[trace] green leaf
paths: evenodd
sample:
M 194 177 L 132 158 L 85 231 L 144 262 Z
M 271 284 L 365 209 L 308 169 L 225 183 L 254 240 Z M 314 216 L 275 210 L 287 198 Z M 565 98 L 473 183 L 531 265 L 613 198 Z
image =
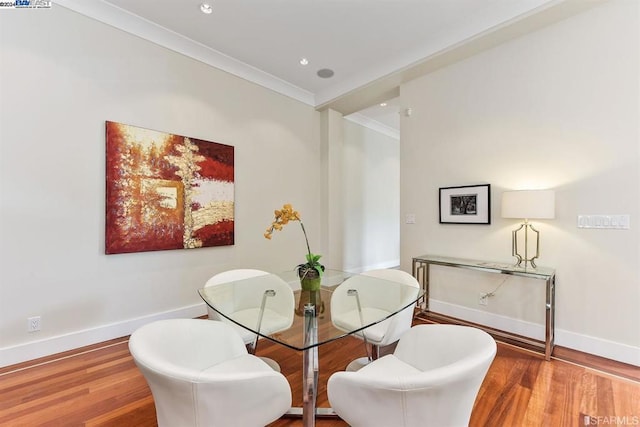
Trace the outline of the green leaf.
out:
M 318 264 L 319 260 L 322 256 L 320 255 L 310 253 L 305 255 L 308 263 L 313 266 L 317 264 Z

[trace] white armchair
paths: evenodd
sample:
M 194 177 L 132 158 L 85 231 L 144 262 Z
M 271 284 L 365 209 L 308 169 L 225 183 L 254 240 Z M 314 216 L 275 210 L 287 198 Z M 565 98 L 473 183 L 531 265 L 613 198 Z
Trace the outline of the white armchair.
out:
M 405 306 L 416 300 L 420 286 L 417 280 L 410 274 L 400 270 L 388 269 L 366 271 L 359 276 L 354 276 L 346 280 L 334 290 L 331 300 L 331 310 L 332 322 L 336 328 L 346 331 L 357 329 L 362 325 L 384 317 L 396 311 L 398 307 Z M 373 358 L 379 358 L 380 348 L 394 343 L 399 340 L 401 335 L 411 328 L 414 310 L 414 305 L 410 305 L 401 312 L 354 335 L 371 345 L 373 355 L 355 360 L 347 369 L 356 370 L 365 365 Z M 399 287 L 394 287 L 385 281 L 401 283 L 409 286 Z M 362 276 L 366 276 L 383 279 L 379 281 L 367 281 Z M 361 306 L 362 319 L 358 309 L 356 298 L 358 298 Z M 357 296 L 352 291 L 357 291 Z
M 268 297 L 261 323 L 260 331 L 266 334 L 272 334 L 290 328 L 293 322 L 295 301 L 293 291 L 290 285 L 280 278 L 264 271 L 252 269 L 235 269 L 216 274 L 206 282 L 205 288 L 256 277 L 263 277 L 264 280 L 258 280 L 247 286 L 234 286 L 231 292 L 223 294 L 227 298 L 218 302 L 226 315 L 240 323 L 257 326 L 259 318 L 260 310 L 264 295 L 267 290 L 275 290 L 275 295 Z M 222 321 L 231 324 L 240 335 L 245 343 L 250 346 L 250 351 L 254 353 L 257 338 L 255 334 L 246 329 L 235 324 L 209 307 L 207 307 L 209 319 Z
M 496 343 L 490 335 L 480 329 L 454 325 L 420 325 L 412 328 L 402 336 L 393 354 L 381 357 L 356 372 L 336 372 L 328 380 L 328 397 L 333 410 L 352 427 L 400 426 L 405 427 L 457 427 L 468 426 L 474 403 L 481 385 L 496 354 Z
M 159 427 L 216 426 L 263 426 L 281 417 L 291 407 L 291 389 L 285 377 L 272 369 L 259 358 L 249 354 L 242 340 L 230 326 L 221 322 L 196 319 L 173 319 L 153 322 L 138 329 L 130 337 L 129 348 L 134 360 L 150 386 L 155 403 Z

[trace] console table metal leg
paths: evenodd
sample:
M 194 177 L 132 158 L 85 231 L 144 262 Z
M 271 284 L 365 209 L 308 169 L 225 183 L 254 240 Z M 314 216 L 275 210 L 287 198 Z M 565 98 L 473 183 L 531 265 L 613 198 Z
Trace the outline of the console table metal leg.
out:
M 545 330 L 545 360 L 549 361 L 553 350 L 555 338 L 555 275 L 546 280 L 546 307 Z
M 429 263 L 421 262 L 414 259 L 412 263 L 412 269 L 414 277 L 416 278 L 421 285 L 424 292 L 423 300 L 422 305 L 423 312 L 427 312 L 429 309 L 429 285 L 428 281 L 429 271 Z
M 424 311 L 428 312 L 429 310 L 429 299 L 430 285 L 429 281 L 430 269 L 430 264 L 425 262 L 424 267 Z

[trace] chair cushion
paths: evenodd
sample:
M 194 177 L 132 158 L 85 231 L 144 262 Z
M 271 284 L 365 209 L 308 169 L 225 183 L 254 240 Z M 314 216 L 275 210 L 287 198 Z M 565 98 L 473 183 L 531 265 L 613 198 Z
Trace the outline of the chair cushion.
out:
M 358 328 L 362 325 L 359 314 L 357 310 L 352 310 L 332 317 L 335 326 L 339 329 L 351 331 Z M 382 341 L 387 331 L 389 320 L 385 320 L 365 329 L 366 338 L 370 343 L 375 344 Z M 362 310 L 363 319 L 365 324 L 372 321 L 386 317 L 390 314 L 390 312 L 376 308 L 363 307 Z M 362 336 L 361 331 L 355 335 Z
M 291 319 L 280 314 L 268 308 L 266 308 L 263 314 L 261 326 L 261 332 L 264 334 L 271 334 L 287 328 L 291 325 Z M 234 312 L 230 317 L 234 320 L 241 324 L 251 325 L 254 321 L 256 324 L 252 327 L 256 327 L 260 309 L 258 308 L 251 308 Z M 255 334 L 249 332 L 250 336 Z M 293 313 L 293 306 L 290 311 Z M 246 336 L 246 332 L 242 334 Z
M 392 354 L 382 357 L 368 364 L 359 370 L 357 373 L 362 376 L 368 376 L 377 378 L 382 376 L 389 377 L 398 377 L 416 375 L 420 374 L 422 371 L 400 360 Z
M 236 357 L 217 364 L 207 368 L 202 371 L 202 376 L 205 377 L 210 374 L 215 374 L 215 378 L 218 379 L 223 378 L 227 374 L 236 377 L 240 373 L 247 373 L 252 375 L 256 372 L 270 372 L 274 370 L 261 359 L 255 356 L 248 354 L 242 356 Z

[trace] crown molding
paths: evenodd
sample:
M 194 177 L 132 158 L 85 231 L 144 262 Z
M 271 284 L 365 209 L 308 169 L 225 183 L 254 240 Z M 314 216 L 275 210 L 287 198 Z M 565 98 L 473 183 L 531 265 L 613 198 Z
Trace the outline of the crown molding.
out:
M 539 6 L 474 34 L 470 33 L 468 38 L 459 37 L 455 40 L 436 46 L 431 53 L 425 51 L 423 58 L 409 65 L 378 78 L 370 74 L 368 83 L 350 90 L 347 84 L 341 88 L 334 88 L 316 94 L 316 109 L 321 110 L 329 108 L 346 115 L 362 110 L 383 100 L 380 94 L 399 92 L 399 87 L 405 83 L 495 47 L 501 44 L 538 30 L 603 4 L 610 0 L 539 0 Z
M 394 128 L 372 119 L 359 113 L 354 113 L 344 117 L 347 120 L 365 127 L 389 137 L 399 141 L 400 139 L 400 131 Z
M 100 0 L 53 0 L 55 4 L 158 45 L 206 64 L 301 102 L 315 108 L 315 95 L 274 76 L 174 32 L 113 5 Z M 395 139 L 399 140 L 399 131 L 357 113 L 351 115 L 348 119 L 361 125 Z
M 199 61 L 206 64 L 299 101 L 310 106 L 315 106 L 315 98 L 314 94 L 291 84 L 272 75 L 181 35 L 108 3 L 97 0 L 54 0 L 53 2 L 58 5 L 156 44 Z

